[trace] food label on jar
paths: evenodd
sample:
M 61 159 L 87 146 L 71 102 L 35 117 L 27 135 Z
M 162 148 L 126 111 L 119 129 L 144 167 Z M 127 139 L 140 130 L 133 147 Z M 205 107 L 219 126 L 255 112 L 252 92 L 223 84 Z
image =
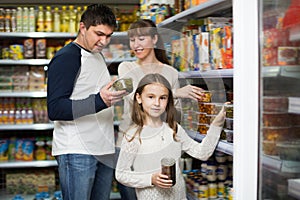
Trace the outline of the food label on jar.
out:
M 208 186 L 206 185 L 200 185 L 199 188 L 198 196 L 199 200 L 201 198 L 208 198 L 209 194 L 208 196 Z

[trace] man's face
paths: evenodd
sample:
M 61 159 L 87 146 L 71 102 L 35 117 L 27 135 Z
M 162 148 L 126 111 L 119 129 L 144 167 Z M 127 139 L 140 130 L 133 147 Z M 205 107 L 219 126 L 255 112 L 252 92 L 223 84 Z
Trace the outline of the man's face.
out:
M 87 30 L 83 23 L 81 23 L 81 27 L 80 30 L 82 35 L 83 35 L 82 40 L 84 41 L 80 41 L 80 44 L 83 45 L 84 48 L 92 52 L 93 53 L 98 53 L 102 51 L 102 49 L 106 47 L 109 43 L 111 39 L 112 33 L 113 35 L 114 28 L 107 25 L 103 25 L 103 24 L 95 26 L 90 26 Z

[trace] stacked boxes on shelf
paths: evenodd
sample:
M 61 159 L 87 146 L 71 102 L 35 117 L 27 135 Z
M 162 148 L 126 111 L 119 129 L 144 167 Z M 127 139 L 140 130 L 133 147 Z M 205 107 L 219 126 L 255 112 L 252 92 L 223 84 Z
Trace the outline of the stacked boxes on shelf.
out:
M 2 74 L 1 72 L 0 81 L 0 91 L 5 92 L 18 92 L 33 91 L 37 91 L 41 92 L 46 91 L 46 79 L 45 74 L 44 67 L 34 66 L 28 67 L 30 66 L 15 66 L 13 67 L 4 67 L 0 69 L 0 71 L 4 73 Z
M 171 46 L 171 56 L 170 60 L 173 66 L 177 68 L 180 71 L 202 71 L 218 69 L 229 69 L 233 68 L 233 39 L 232 18 L 218 17 L 209 17 L 204 19 L 198 20 L 190 20 L 188 25 L 183 27 L 181 31 L 181 36 L 175 36 L 171 38 L 170 44 L 165 44 Z
M 56 188 L 55 183 L 55 173 L 54 171 L 44 170 L 39 169 L 37 170 L 21 170 L 9 172 L 6 175 L 6 187 L 7 193 L 12 194 L 34 194 L 38 192 L 54 192 Z

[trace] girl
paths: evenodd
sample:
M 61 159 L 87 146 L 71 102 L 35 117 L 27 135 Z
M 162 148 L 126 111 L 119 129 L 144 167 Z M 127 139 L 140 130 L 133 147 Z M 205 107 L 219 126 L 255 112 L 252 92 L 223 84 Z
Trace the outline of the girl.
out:
M 121 149 L 116 168 L 116 179 L 121 183 L 127 186 L 136 188 L 136 194 L 138 199 L 145 200 L 179 200 L 186 199 L 185 188 L 185 183 L 178 164 L 182 151 L 200 160 L 206 160 L 212 155 L 219 140 L 220 135 L 225 118 L 225 113 L 223 108 L 212 123 L 205 138 L 199 143 L 190 138 L 184 130 L 176 121 L 174 117 L 176 110 L 174 106 L 174 101 L 170 83 L 161 75 L 157 74 L 149 74 L 144 76 L 139 83 L 134 95 L 132 115 L 133 124 L 126 133 L 121 145 Z M 161 174 L 161 159 L 165 157 L 170 157 L 176 159 L 176 184 L 172 187 L 172 180 L 168 180 L 168 176 Z

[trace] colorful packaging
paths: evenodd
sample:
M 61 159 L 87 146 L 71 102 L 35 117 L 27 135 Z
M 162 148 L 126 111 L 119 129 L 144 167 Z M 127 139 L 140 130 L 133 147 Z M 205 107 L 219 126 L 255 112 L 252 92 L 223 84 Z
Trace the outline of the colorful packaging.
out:
M 279 48 L 278 46 L 278 65 L 296 65 L 298 62 L 297 58 L 298 56 L 298 47 L 284 47 L 280 46 Z
M 178 70 L 180 69 L 181 61 L 181 42 L 179 37 L 175 36 L 173 37 L 172 38 L 171 45 L 172 51 L 172 55 L 171 62 L 173 66 L 174 67 Z
M 24 58 L 28 59 L 33 58 L 34 58 L 34 40 L 32 39 L 26 39 L 23 41 L 24 51 Z
M 210 70 L 211 68 L 209 60 L 209 33 L 207 32 L 201 32 L 200 37 L 199 54 L 200 62 L 200 67 L 201 71 L 203 71 Z
M 20 60 L 24 58 L 23 55 L 23 45 L 13 44 L 15 45 L 10 45 L 9 50 L 10 48 L 9 53 L 10 51 L 10 58 L 14 60 Z
M 16 146 L 15 159 L 18 160 L 30 161 L 33 160 L 33 155 L 34 145 L 32 140 L 28 139 L 16 139 Z
M 36 59 L 37 58 L 46 58 L 46 39 L 36 39 L 35 44 Z
M 0 161 L 7 161 L 8 159 L 8 152 L 9 140 L 7 139 L 0 139 Z

